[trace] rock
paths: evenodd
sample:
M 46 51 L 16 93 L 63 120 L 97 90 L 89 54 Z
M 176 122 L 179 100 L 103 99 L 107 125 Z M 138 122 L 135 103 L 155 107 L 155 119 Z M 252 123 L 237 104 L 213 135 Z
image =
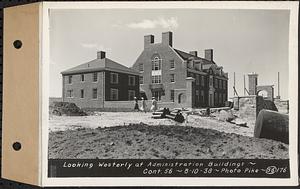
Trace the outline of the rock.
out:
M 228 122 L 232 121 L 235 117 L 232 112 L 231 110 L 225 111 L 226 110 L 221 110 L 219 113 L 218 119 L 221 121 L 228 121 Z
M 247 122 L 241 119 L 236 119 L 235 122 L 236 125 L 246 127 L 247 126 Z

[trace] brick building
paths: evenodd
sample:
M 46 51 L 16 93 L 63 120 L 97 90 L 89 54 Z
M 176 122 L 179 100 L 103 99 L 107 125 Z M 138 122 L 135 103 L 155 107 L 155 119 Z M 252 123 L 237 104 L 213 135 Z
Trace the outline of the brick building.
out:
M 106 101 L 125 101 L 132 100 L 135 96 L 139 95 L 139 73 L 130 68 L 124 66 L 105 57 L 105 52 L 99 51 L 96 59 L 91 61 L 61 72 L 63 85 L 62 92 L 63 102 L 74 102 L 78 106 L 82 108 L 103 108 Z
M 188 107 L 217 107 L 224 106 L 224 102 L 227 101 L 228 84 L 228 74 L 223 71 L 223 67 L 217 65 L 213 59 L 213 50 L 209 49 L 205 50 L 205 57 L 202 58 L 197 55 L 197 51 L 192 51 L 188 53 L 177 49 L 173 47 L 173 39 L 172 32 L 162 33 L 162 39 L 161 43 L 154 43 L 154 36 L 150 35 L 144 36 L 144 49 L 137 59 L 132 68 L 140 73 L 140 88 L 146 95 L 148 99 L 154 96 L 161 102 L 174 102 L 177 106 Z

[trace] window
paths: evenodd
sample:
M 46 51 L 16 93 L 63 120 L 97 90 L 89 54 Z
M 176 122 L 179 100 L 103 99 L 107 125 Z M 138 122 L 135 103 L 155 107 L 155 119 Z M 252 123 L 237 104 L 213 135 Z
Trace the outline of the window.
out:
M 175 82 L 175 74 L 170 74 L 170 82 Z
M 118 100 L 118 89 L 115 89 L 111 88 L 110 93 L 110 99 L 113 100 Z
M 82 88 L 80 91 L 80 98 L 84 98 L 84 90 Z
M 118 84 L 118 74 L 116 73 L 111 73 L 110 76 L 110 80 L 112 84 Z
M 205 80 L 204 76 L 201 76 L 201 86 L 204 86 L 205 85 L 205 81 L 204 78 Z
M 128 100 L 134 100 L 135 95 L 135 91 L 133 90 L 129 90 L 128 93 Z
M 199 75 L 196 75 L 196 85 L 199 85 L 200 81 L 199 83 L 200 77 Z
M 71 98 L 73 97 L 73 90 L 67 90 L 67 92 L 66 97 Z
M 209 79 L 209 85 L 212 86 L 213 86 L 213 78 L 211 76 Z
M 69 76 L 68 77 L 68 84 L 72 84 L 72 75 L 71 75 Z
M 158 59 L 160 58 L 156 56 L 152 61 L 152 70 L 161 70 L 161 64 L 162 60 L 160 59 Z
M 222 80 L 219 80 L 219 88 L 222 89 L 223 89 L 222 82 L 223 84 Z
M 140 76 L 139 79 L 139 84 L 144 84 L 144 80 L 143 76 Z
M 170 60 L 170 69 L 174 69 L 175 68 L 175 64 L 174 60 Z
M 143 63 L 139 63 L 139 71 L 142 72 L 144 71 L 144 64 Z
M 218 81 L 215 77 L 214 83 L 214 87 L 217 88 L 218 88 Z
M 83 73 L 81 76 L 81 81 L 83 82 L 85 79 L 85 75 Z
M 154 98 L 157 99 L 159 102 L 161 100 L 162 92 L 163 91 L 153 91 L 152 93 L 152 97 L 156 97 Z
M 223 94 L 219 93 L 219 104 L 222 104 L 222 95 Z
M 96 72 L 94 73 L 93 74 L 93 82 L 97 82 L 98 80 L 98 73 Z
M 223 88 L 226 89 L 226 82 L 227 81 L 223 80 Z
M 202 89 L 200 93 L 201 93 L 201 102 L 204 103 L 204 91 Z
M 152 77 L 152 82 L 153 84 L 157 84 L 161 83 L 161 75 L 155 75 L 153 76 Z
M 94 88 L 92 92 L 92 97 L 93 99 L 97 99 L 97 88 Z
M 199 100 L 200 96 L 199 95 L 199 90 L 197 90 L 195 91 L 196 95 L 196 99 Z
M 128 79 L 128 85 L 131 86 L 135 86 L 135 76 L 129 76 Z
M 224 102 L 227 101 L 226 96 L 226 94 L 223 94 L 223 100 Z
M 175 95 L 174 90 L 170 90 L 170 99 L 173 103 L 174 101 L 174 99 Z

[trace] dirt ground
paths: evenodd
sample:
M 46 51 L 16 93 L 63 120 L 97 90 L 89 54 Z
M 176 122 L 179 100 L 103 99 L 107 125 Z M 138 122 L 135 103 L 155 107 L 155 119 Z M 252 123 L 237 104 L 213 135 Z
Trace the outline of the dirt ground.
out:
M 153 159 L 185 159 L 222 158 L 226 159 L 237 158 L 284 159 L 288 158 L 288 145 L 273 140 L 253 138 L 253 126 L 246 127 L 242 127 L 226 122 L 219 121 L 215 119 L 193 115 L 188 115 L 188 121 L 181 124 L 176 123 L 169 119 L 152 119 L 150 113 L 132 112 L 103 112 L 93 116 L 76 117 L 62 116 L 51 116 L 49 122 L 50 122 L 49 147 L 49 158 L 93 158 L 111 158 L 116 159 L 120 158 Z

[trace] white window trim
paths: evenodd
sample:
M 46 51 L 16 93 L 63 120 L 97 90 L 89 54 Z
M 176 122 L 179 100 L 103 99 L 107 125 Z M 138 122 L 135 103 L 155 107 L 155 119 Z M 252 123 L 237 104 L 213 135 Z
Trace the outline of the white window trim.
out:
M 97 100 L 98 98 L 98 88 L 92 88 L 92 100 Z M 94 89 L 96 89 L 97 93 L 96 98 L 94 98 Z
M 170 75 L 170 81 L 171 83 L 175 83 L 176 79 L 175 81 L 175 74 L 171 74 Z M 173 78 L 173 82 L 172 79 L 172 75 L 174 76 Z
M 85 94 L 84 89 L 80 89 L 80 99 L 84 99 L 85 96 L 84 92 Z M 82 95 L 81 96 L 82 93 L 81 92 L 83 91 L 83 98 Z
M 110 73 L 110 83 L 113 84 L 119 84 L 119 74 L 117 73 Z M 113 82 L 113 78 L 112 75 L 116 75 L 116 82 Z
M 92 82 L 94 83 L 98 83 L 99 79 L 99 75 L 98 72 L 94 72 L 92 75 Z M 94 74 L 97 74 L 97 81 L 94 81 Z
M 110 88 L 110 100 L 114 101 L 118 101 L 119 99 L 119 90 L 115 88 Z M 112 99 L 112 94 L 113 92 L 111 91 L 116 90 L 117 92 L 117 96 L 116 94 L 117 98 L 116 99 Z
M 131 86 L 135 86 L 136 84 L 136 77 L 134 76 L 129 75 L 128 78 L 128 85 Z M 133 78 L 133 83 L 130 83 L 130 78 Z

